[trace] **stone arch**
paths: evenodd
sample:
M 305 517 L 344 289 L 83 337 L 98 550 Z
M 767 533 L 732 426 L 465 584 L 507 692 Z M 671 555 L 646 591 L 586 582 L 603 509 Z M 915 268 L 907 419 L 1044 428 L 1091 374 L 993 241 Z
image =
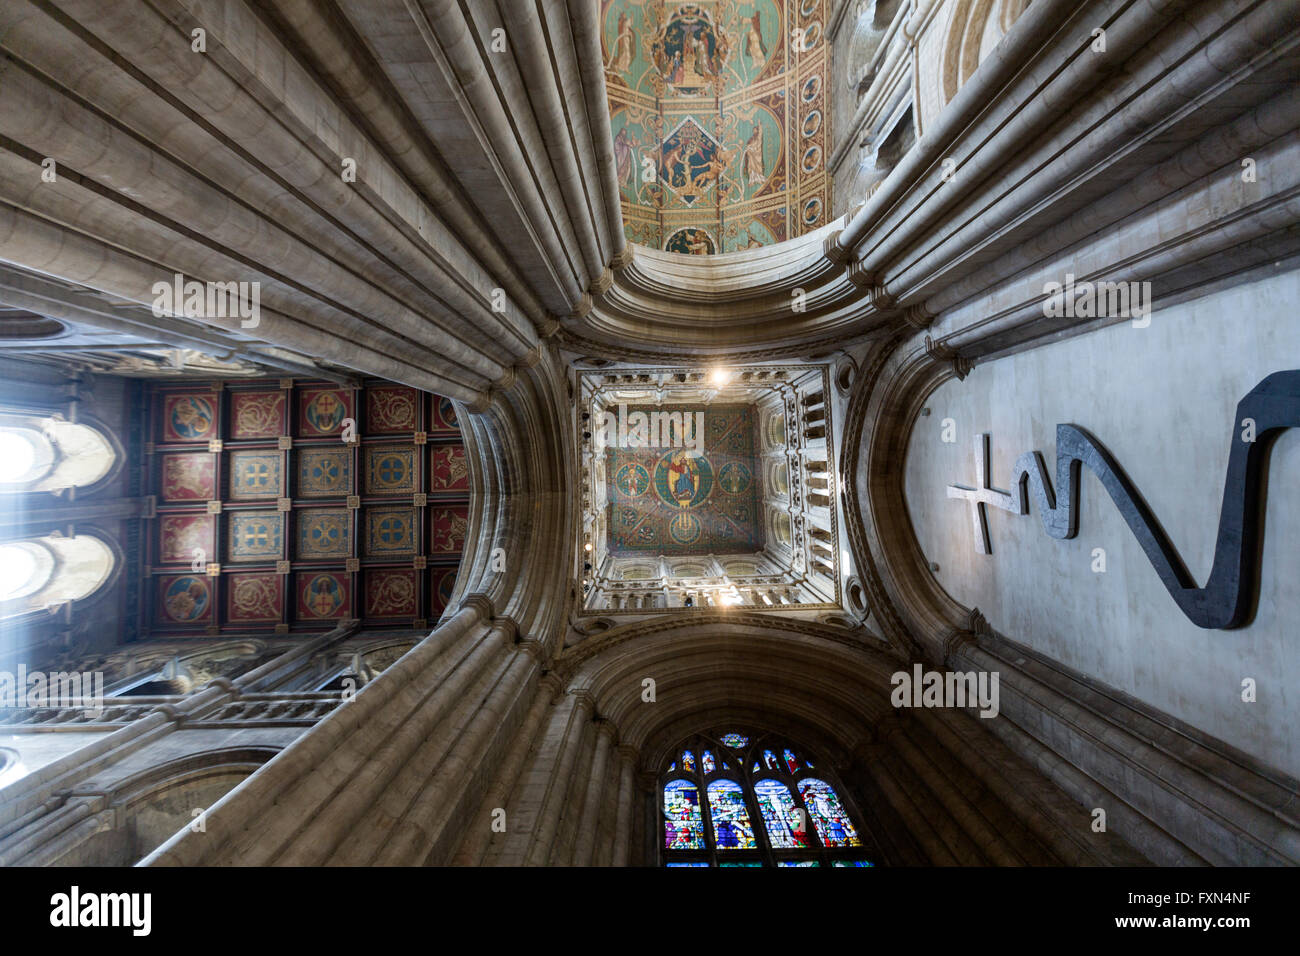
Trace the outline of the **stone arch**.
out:
M 111 786 L 106 793 L 109 809 L 100 816 L 105 826 L 86 832 L 85 838 L 51 841 L 43 858 L 28 861 L 33 865 L 110 866 L 132 866 L 177 833 L 191 827 L 205 825 L 193 810 L 207 810 L 279 752 L 279 748 L 267 746 L 209 749 L 148 768 Z
M 940 68 L 940 86 L 945 104 L 951 100 L 1029 5 L 1029 0 L 960 0 L 953 7 Z

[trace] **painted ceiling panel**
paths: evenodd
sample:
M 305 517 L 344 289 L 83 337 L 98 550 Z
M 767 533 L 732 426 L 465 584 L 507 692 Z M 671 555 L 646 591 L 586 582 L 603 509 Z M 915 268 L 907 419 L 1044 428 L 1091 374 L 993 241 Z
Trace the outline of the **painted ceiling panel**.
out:
M 145 519 L 145 633 L 174 636 L 265 630 L 280 633 L 326 629 L 354 616 L 375 625 L 425 625 L 442 613 L 455 582 L 468 516 L 468 470 L 454 407 L 448 399 L 387 383 L 354 389 L 321 383 L 276 380 L 232 383 L 212 382 L 149 385 L 144 411 L 150 436 L 149 481 L 157 500 L 155 517 Z M 353 431 L 358 441 L 343 441 Z
M 606 450 L 610 513 L 608 550 L 615 555 L 645 554 L 684 555 L 758 553 L 765 541 L 760 508 L 762 498 L 755 410 L 752 405 L 672 405 L 672 411 L 689 414 L 702 413 L 704 440 L 702 453 L 695 456 L 689 448 L 654 445 L 650 447 L 614 447 Z M 637 413 L 663 412 L 662 407 L 627 406 L 627 420 L 634 423 Z
M 630 241 L 669 251 L 703 255 L 761 246 L 797 236 L 824 225 L 830 208 L 825 98 L 829 50 L 824 34 L 827 0 L 702 0 L 687 3 L 664 0 L 604 0 L 603 37 L 612 134 L 627 237 Z

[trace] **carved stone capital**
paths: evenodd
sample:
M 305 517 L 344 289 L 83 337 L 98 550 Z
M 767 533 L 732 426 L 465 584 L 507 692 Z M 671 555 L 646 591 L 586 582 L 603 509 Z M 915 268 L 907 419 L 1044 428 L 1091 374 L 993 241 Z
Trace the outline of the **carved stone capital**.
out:
M 519 641 L 516 646 L 518 650 L 530 655 L 539 662 L 545 661 L 545 648 L 542 642 L 532 639 L 524 639 Z
M 594 300 L 590 292 L 584 292 L 575 306 L 573 311 L 569 317 L 572 320 L 580 320 L 585 318 L 592 311 Z
M 495 615 L 493 606 L 489 597 L 481 592 L 475 592 L 464 597 L 461 603 L 462 608 L 472 608 L 480 613 L 482 619 L 491 620 Z
M 634 253 L 632 243 L 625 243 L 623 247 L 610 259 L 610 268 L 615 271 L 620 271 L 630 265 L 634 260 Z
M 823 243 L 823 252 L 827 259 L 838 266 L 844 267 L 848 262 L 851 251 L 839 243 L 842 230 L 837 230 L 826 237 Z
M 491 390 L 487 390 L 482 393 L 473 402 L 467 403 L 465 407 L 471 414 L 485 414 L 492 405 Z
M 930 336 L 926 334 L 925 339 L 926 354 L 939 363 L 950 362 L 954 372 L 959 380 L 963 380 L 974 366 L 973 361 L 962 356 L 953 348 L 941 342 L 934 341 Z
M 904 320 L 911 326 L 918 329 L 928 328 L 933 322 L 936 316 L 927 309 L 924 303 L 917 303 L 906 308 L 903 313 Z
M 613 271 L 607 266 L 601 274 L 592 280 L 590 286 L 590 293 L 593 298 L 599 298 L 613 286 Z
M 514 366 L 506 368 L 502 374 L 492 385 L 493 389 L 499 391 L 504 391 L 509 389 L 515 382 L 517 378 L 517 373 Z
M 594 712 L 596 703 L 594 695 L 586 688 L 576 688 L 568 691 L 569 696 L 573 697 L 577 706 Z
M 500 633 L 506 643 L 513 644 L 517 639 L 519 632 L 518 624 L 514 620 L 508 616 L 500 616 L 494 618 L 491 623 L 494 630 Z

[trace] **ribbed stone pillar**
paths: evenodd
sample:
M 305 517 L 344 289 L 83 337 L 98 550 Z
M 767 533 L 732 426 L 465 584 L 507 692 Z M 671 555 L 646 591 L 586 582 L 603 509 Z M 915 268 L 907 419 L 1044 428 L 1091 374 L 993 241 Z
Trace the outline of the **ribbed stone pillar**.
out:
M 596 840 L 602 791 L 607 785 L 606 776 L 610 751 L 617 734 L 612 724 L 602 720 L 597 723 L 596 746 L 581 812 L 573 857 L 573 866 L 590 866 Z
M 494 818 L 499 818 L 498 810 L 503 812 L 546 714 L 561 686 L 559 678 L 552 674 L 544 677 L 538 683 L 531 706 L 522 723 L 487 792 L 473 816 L 464 840 L 451 861 L 452 865 L 479 866 L 492 839 Z M 539 646 L 529 641 L 530 648 L 539 653 Z M 508 832 L 511 822 L 507 815 L 504 822 Z
M 964 837 L 977 847 L 982 854 L 998 865 L 1024 865 L 1026 861 L 1010 849 L 1005 836 L 997 833 L 961 793 L 950 779 L 921 752 L 907 732 L 903 730 L 890 736 L 889 742 L 906 763 L 924 782 L 929 791 L 935 795 L 957 825 Z
M 906 787 L 886 764 L 883 758 L 888 754 L 889 744 L 884 743 L 874 746 L 874 758 L 868 762 L 872 778 L 893 809 L 905 823 L 907 830 L 916 841 L 931 862 L 936 865 L 956 865 L 962 862 L 950 849 L 940 834 L 931 823 L 926 809 L 916 803 Z M 886 721 L 885 735 L 891 735 L 898 732 L 892 721 Z
M 614 834 L 612 861 L 612 866 L 628 866 L 635 794 L 635 770 L 638 751 L 629 746 L 623 745 L 616 748 L 619 759 L 619 779 L 617 813 Z
M 486 599 L 471 596 L 454 616 L 357 694 L 354 700 L 342 706 L 208 810 L 205 834 L 181 830 L 142 862 L 153 864 L 190 865 L 217 864 L 269 865 L 301 846 L 304 821 L 318 822 L 323 815 L 344 820 L 340 830 L 324 832 L 328 845 L 294 853 L 320 860 L 369 806 L 363 794 L 376 794 L 390 774 L 395 773 L 436 722 L 439 709 L 425 707 L 488 631 L 481 619 L 492 612 Z
M 558 755 L 548 781 L 546 792 L 534 823 L 532 841 L 525 860 L 526 865 L 541 866 L 549 864 L 551 851 L 564 809 L 574 766 L 591 722 L 594 700 L 586 691 L 574 691 L 569 694 L 556 715 L 556 720 L 564 720 L 565 728 Z
M 457 814 L 476 795 L 466 792 L 511 707 L 539 665 L 536 654 L 513 644 L 514 626 L 508 623 L 495 625 L 487 642 L 500 642 L 496 654 L 501 663 L 485 669 L 486 679 L 476 684 L 474 690 L 412 760 L 396 785 L 390 785 L 384 794 L 383 809 L 402 813 L 397 823 L 388 828 L 377 812 L 368 819 L 373 825 L 349 840 L 351 853 L 337 853 L 332 863 L 362 863 L 378 865 L 423 865 Z M 407 798 L 407 780 L 420 786 L 413 798 Z M 489 685 L 485 698 L 477 692 L 485 684 Z

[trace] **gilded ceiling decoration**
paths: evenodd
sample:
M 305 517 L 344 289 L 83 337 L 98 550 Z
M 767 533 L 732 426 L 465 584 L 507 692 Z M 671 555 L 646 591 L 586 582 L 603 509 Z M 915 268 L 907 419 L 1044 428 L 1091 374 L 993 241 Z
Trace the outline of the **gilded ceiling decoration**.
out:
M 664 0 L 608 0 L 603 4 L 604 52 L 615 159 L 627 238 L 639 244 L 681 253 L 704 255 L 762 246 L 797 236 L 824 225 L 830 209 L 829 180 L 826 170 L 828 45 L 824 35 L 827 0 L 702 0 L 687 3 Z

